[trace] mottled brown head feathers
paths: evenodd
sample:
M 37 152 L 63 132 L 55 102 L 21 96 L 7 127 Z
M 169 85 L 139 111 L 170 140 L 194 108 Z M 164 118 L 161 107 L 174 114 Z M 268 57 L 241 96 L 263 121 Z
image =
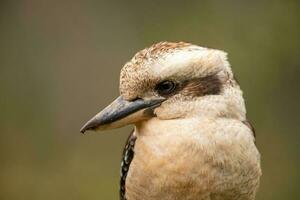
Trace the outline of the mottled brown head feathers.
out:
M 173 43 L 175 42 L 160 42 L 140 51 L 128 62 L 124 66 L 121 71 L 120 82 L 120 92 L 123 98 L 130 101 L 139 98 L 146 99 L 155 96 L 160 96 L 159 92 L 156 91 L 157 85 L 164 81 L 172 81 L 179 86 L 172 95 L 168 95 L 168 98 L 158 110 L 165 108 L 165 113 L 172 111 L 175 117 L 179 115 L 178 113 L 189 113 L 188 109 L 193 109 L 186 107 L 186 109 L 175 111 L 172 106 L 183 102 L 190 101 L 195 98 L 202 98 L 201 102 L 196 101 L 189 107 L 196 106 L 202 106 L 206 108 L 220 106 L 220 110 L 212 109 L 218 111 L 220 115 L 227 115 L 227 112 L 236 113 L 240 116 L 244 116 L 244 104 L 241 91 L 237 83 L 234 78 L 230 65 L 227 59 L 227 53 L 220 50 L 207 48 L 183 42 Z M 210 98 L 207 96 L 217 96 L 221 96 L 217 98 Z M 225 111 L 226 114 L 220 113 Z M 172 112 L 167 115 L 171 116 Z
M 176 42 L 160 42 L 155 44 L 136 53 L 130 61 L 126 63 L 121 72 L 120 83 L 120 91 L 123 96 L 128 99 L 132 99 L 137 98 L 137 93 L 143 93 L 146 88 L 153 87 L 159 80 L 158 78 L 153 76 L 153 75 L 150 71 L 151 65 L 156 61 L 163 58 L 165 54 L 169 54 L 177 50 L 182 50 L 180 49 L 186 48 L 193 45 L 183 42 L 174 43 Z
M 158 82 L 168 79 L 177 79 L 180 81 L 186 81 L 189 79 L 203 79 L 206 77 L 225 69 L 231 73 L 230 68 L 227 67 L 226 55 L 224 52 L 217 50 L 200 47 L 189 43 L 181 42 L 176 43 L 172 42 L 160 42 L 142 50 L 135 54 L 135 56 L 130 61 L 126 63 L 121 72 L 120 83 L 120 91 L 122 96 L 126 99 L 131 100 L 137 98 L 142 98 L 143 94 L 152 92 L 148 90 L 154 88 Z M 212 84 L 204 84 L 210 86 Z

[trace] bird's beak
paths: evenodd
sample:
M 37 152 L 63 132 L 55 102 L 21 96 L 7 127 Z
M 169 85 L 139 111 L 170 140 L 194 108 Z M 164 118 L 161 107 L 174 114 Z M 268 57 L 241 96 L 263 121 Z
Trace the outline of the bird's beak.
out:
M 138 99 L 131 101 L 124 100 L 122 96 L 120 96 L 108 106 L 92 118 L 81 128 L 80 132 L 84 133 L 87 130 L 105 130 L 110 129 L 117 128 L 149 118 L 154 116 L 153 110 L 161 104 L 165 99 L 161 97 L 155 97 L 151 99 L 143 100 L 145 99 Z

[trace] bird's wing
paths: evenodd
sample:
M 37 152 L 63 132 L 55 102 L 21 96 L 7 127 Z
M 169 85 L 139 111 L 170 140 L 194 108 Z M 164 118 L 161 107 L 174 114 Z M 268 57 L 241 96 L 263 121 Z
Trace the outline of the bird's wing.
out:
M 134 149 L 136 138 L 135 134 L 134 136 L 134 131 L 132 131 L 128 138 L 125 146 L 123 152 L 121 164 L 120 187 L 120 200 L 126 200 L 125 193 L 126 188 L 125 187 L 126 179 L 130 164 L 133 159 L 134 155 Z

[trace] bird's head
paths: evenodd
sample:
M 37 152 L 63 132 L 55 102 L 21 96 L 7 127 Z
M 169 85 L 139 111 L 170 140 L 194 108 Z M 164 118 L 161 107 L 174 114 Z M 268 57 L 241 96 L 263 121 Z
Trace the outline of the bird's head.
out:
M 97 129 L 101 130 L 121 127 L 130 124 L 135 124 L 153 117 L 163 120 L 192 117 L 228 117 L 240 119 L 245 119 L 245 109 L 244 102 L 241 91 L 238 84 L 235 80 L 225 52 L 219 50 L 206 48 L 182 42 L 177 43 L 165 42 L 160 42 L 137 53 L 121 70 L 120 83 L 120 96 L 116 100 L 86 123 L 82 128 L 81 132 L 91 129 Z

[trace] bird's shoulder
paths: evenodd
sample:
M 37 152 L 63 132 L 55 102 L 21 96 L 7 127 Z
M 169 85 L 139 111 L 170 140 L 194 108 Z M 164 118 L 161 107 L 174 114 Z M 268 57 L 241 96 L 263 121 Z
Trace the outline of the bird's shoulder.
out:
M 256 133 L 254 128 L 251 122 L 247 119 L 243 121 L 242 121 L 251 131 L 253 135 L 253 136 L 256 140 Z

